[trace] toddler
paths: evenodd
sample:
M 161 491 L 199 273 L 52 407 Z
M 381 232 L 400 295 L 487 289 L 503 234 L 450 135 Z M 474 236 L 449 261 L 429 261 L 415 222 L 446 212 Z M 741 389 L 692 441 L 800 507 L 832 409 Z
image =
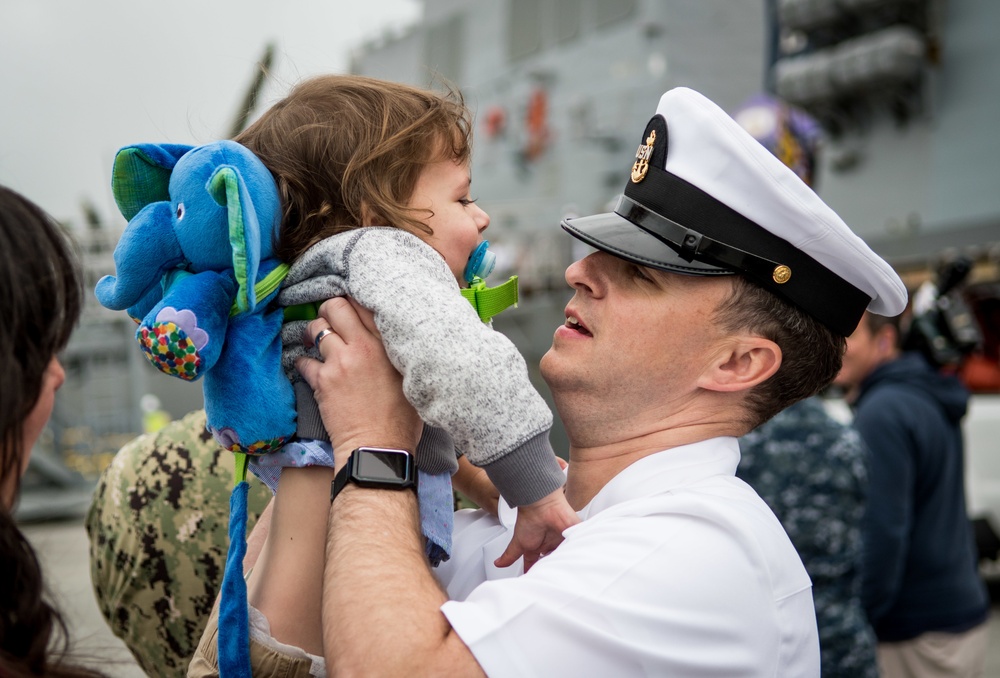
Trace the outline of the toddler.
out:
M 563 529 L 579 521 L 562 494 L 563 473 L 548 441 L 553 415 L 529 381 L 524 359 L 506 337 L 484 324 L 459 289 L 479 272 L 469 256 L 480 255 L 489 218 L 470 197 L 471 116 L 458 93 L 444 94 L 357 76 L 320 76 L 300 84 L 235 139 L 256 154 L 274 175 L 284 205 L 277 256 L 293 264 L 278 300 L 287 307 L 347 295 L 373 312 L 389 357 L 403 376 L 405 394 L 426 424 L 417 453 L 422 524 L 432 562 L 447 556 L 450 545 L 450 475 L 461 490 L 483 506 L 496 507 L 496 490 L 519 511 L 513 538 L 497 565 L 511 565 L 523 554 L 526 567 L 559 544 Z M 251 469 L 277 492 L 269 536 L 247 583 L 251 612 L 251 661 L 255 673 L 293 666 L 316 675 L 323 674 L 320 603 L 333 456 L 310 389 L 291 368 L 289 375 L 295 382 L 299 440 L 274 454 L 252 460 Z M 213 673 L 216 626 L 211 621 L 192 666 L 192 676 Z M 283 332 L 286 368 L 307 349 L 302 344 L 302 322 L 288 324 Z

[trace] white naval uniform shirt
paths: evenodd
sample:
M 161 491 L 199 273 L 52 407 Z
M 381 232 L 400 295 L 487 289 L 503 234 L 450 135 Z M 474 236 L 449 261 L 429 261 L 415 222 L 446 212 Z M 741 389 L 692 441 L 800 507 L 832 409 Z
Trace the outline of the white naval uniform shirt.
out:
M 523 575 L 520 562 L 504 570 L 492 565 L 508 544 L 517 513 L 501 502 L 499 521 L 481 510 L 456 513 L 453 557 L 436 570 L 451 599 L 440 608 L 489 676 L 551 676 L 814 677 L 820 674 L 819 646 L 810 580 L 797 554 L 774 514 L 750 487 L 734 476 L 740 453 L 736 438 L 718 438 L 661 452 L 636 462 L 612 479 L 579 514 L 583 522 L 566 530 L 564 543 Z

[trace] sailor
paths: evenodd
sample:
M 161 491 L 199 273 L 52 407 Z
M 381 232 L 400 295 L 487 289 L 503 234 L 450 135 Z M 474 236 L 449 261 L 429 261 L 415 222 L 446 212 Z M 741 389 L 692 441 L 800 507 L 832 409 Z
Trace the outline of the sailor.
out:
M 736 437 L 827 385 L 839 371 L 845 342 L 865 312 L 896 316 L 905 306 L 906 291 L 898 276 L 803 182 L 712 102 L 690 89 L 678 88 L 665 93 L 644 131 L 615 212 L 565 220 L 563 229 L 598 250 L 568 267 L 565 278 L 575 293 L 541 365 L 570 441 L 566 496 L 583 521 L 564 532 L 565 541 L 526 572 L 493 564 L 509 540 L 515 513 L 501 504 L 497 518 L 479 510 L 457 514 L 454 557 L 435 571 L 423 559 L 416 500 L 408 479 L 388 472 L 378 483 L 346 483 L 332 500 L 324 590 L 325 645 L 331 670 L 390 674 L 450 671 L 462 675 L 819 675 L 819 650 L 809 578 L 780 524 L 761 499 L 733 475 L 740 457 Z M 330 329 L 342 339 L 321 344 L 323 362 L 303 358 L 298 367 L 313 388 L 342 466 L 356 447 L 414 451 L 420 428 L 364 312 L 337 298 L 326 303 L 308 333 Z

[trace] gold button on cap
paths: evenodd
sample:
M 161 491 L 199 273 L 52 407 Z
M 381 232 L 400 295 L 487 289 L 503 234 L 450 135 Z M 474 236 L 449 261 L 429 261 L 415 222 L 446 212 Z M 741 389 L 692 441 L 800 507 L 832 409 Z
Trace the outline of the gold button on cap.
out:
M 781 284 L 788 282 L 791 277 L 791 269 L 785 265 L 779 265 L 773 270 L 772 277 L 776 283 Z

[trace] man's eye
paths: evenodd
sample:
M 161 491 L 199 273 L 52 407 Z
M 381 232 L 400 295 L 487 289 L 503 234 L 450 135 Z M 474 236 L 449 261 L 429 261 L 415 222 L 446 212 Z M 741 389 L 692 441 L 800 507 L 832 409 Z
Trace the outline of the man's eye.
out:
M 652 278 L 647 274 L 645 268 L 634 264 L 630 266 L 632 276 L 639 279 L 652 282 Z

